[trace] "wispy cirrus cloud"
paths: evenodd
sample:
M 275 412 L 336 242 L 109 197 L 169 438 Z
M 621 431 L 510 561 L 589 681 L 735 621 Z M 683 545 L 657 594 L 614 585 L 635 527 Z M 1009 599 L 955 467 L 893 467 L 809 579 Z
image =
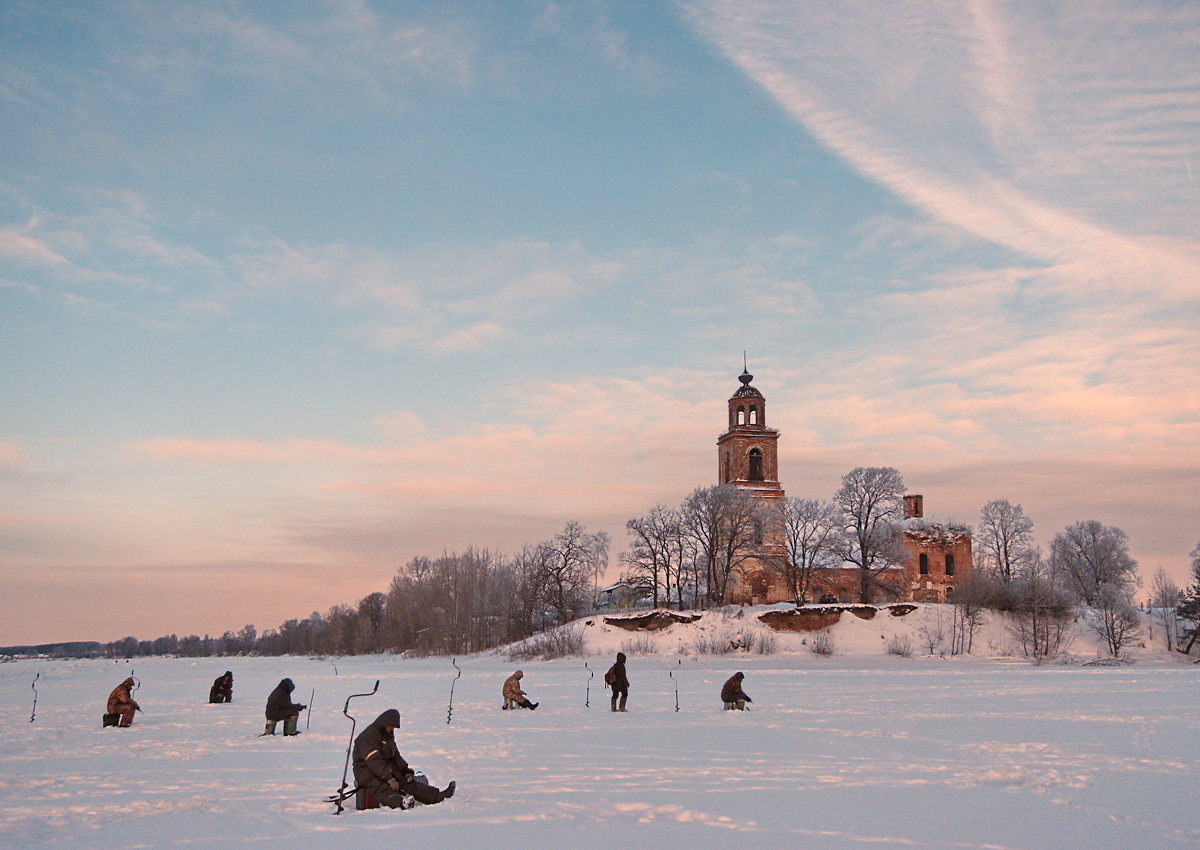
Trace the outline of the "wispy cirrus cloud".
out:
M 1197 195 L 1185 180 L 1185 160 L 1196 143 L 1192 130 L 1200 116 L 1200 63 L 1196 62 L 1200 12 L 1186 7 L 1168 10 L 1118 3 L 1061 3 L 1052 16 L 1037 4 L 946 3 L 918 0 L 842 4 L 817 10 L 806 4 L 716 1 L 688 7 L 697 27 L 797 120 L 859 171 L 931 216 L 1045 263 L 1074 267 L 1073 274 L 1044 280 L 1080 295 L 1083 287 L 1156 292 L 1179 298 L 1193 298 L 1200 261 L 1196 229 Z M 1145 202 L 1148 193 L 1175 212 L 1163 217 Z

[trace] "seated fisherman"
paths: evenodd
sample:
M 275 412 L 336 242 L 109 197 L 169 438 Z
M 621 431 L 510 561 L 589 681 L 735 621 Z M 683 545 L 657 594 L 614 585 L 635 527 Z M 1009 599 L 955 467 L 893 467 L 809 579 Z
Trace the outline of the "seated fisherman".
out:
M 518 670 L 504 682 L 502 693 L 504 701 L 503 709 L 507 710 L 520 707 L 532 709 L 536 709 L 540 703 L 533 703 L 528 700 L 520 685 L 520 681 L 523 676 L 523 671 Z
M 744 710 L 746 703 L 752 702 L 751 698 L 743 691 L 742 686 L 744 676 L 743 672 L 737 672 L 722 686 L 721 697 L 726 710 Z
M 264 735 L 274 735 L 277 722 L 282 720 L 284 724 L 283 736 L 293 736 L 299 734 L 296 727 L 299 713 L 308 707 L 302 704 L 292 704 L 291 699 L 291 694 L 295 686 L 290 678 L 284 678 L 276 687 L 269 696 L 265 709 L 266 721 Z
M 389 709 L 378 716 L 355 740 L 353 748 L 353 766 L 355 782 L 358 788 L 365 789 L 379 804 L 392 808 L 405 808 L 405 794 L 424 804 L 434 804 L 453 797 L 457 785 L 452 780 L 443 791 L 428 784 L 422 776 L 418 777 L 398 752 L 394 738 L 394 733 L 400 722 L 399 710 Z
M 122 728 L 128 728 L 132 724 L 135 712 L 140 710 L 140 705 L 131 697 L 131 692 L 135 684 L 135 679 L 131 676 L 126 679 L 111 692 L 107 704 L 107 712 L 110 718 L 106 718 L 105 723 L 109 726 L 109 719 L 115 716 L 118 720 L 116 725 Z

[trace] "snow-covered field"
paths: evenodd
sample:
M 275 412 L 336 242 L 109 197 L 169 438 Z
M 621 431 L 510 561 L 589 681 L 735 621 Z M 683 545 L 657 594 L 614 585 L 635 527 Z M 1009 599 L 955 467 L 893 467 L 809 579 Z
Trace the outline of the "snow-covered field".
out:
M 775 655 L 681 655 L 666 651 L 723 625 L 676 626 L 651 638 L 659 652 L 630 656 L 630 712 L 610 714 L 601 676 L 628 633 L 598 623 L 585 629 L 593 657 L 514 664 L 497 655 L 461 659 L 450 725 L 446 706 L 455 672 L 449 659 L 402 659 L 394 657 L 21 662 L 0 665 L 0 846 L 105 848 L 416 847 L 556 848 L 683 847 L 1152 848 L 1200 846 L 1200 682 L 1200 668 L 1151 650 L 1138 650 L 1136 664 L 1120 667 L 1034 666 L 1016 657 L 989 657 L 985 635 L 971 658 L 893 657 L 883 651 L 886 635 L 920 620 L 861 621 L 846 615 L 833 630 L 839 654 L 819 659 L 788 634 Z M 457 779 L 459 794 L 445 804 L 413 810 L 334 813 L 321 799 L 339 786 L 351 725 L 341 712 L 347 695 L 369 690 L 378 677 L 379 694 L 350 704 L 361 728 L 385 708 L 397 707 L 404 720 L 396 738 L 408 759 L 438 786 Z M 283 676 L 294 678 L 301 703 L 316 691 L 310 729 L 298 738 L 261 738 L 265 697 Z M 132 669 L 143 684 L 135 695 L 146 709 L 130 730 L 100 728 L 104 699 Z M 528 691 L 542 706 L 536 711 L 500 712 L 500 684 L 519 665 Z M 716 695 L 722 681 L 738 669 L 744 671 L 753 711 L 723 712 Z M 226 668 L 235 672 L 234 704 L 207 705 L 208 687 Z M 36 721 L 29 721 L 36 672 L 40 672 Z

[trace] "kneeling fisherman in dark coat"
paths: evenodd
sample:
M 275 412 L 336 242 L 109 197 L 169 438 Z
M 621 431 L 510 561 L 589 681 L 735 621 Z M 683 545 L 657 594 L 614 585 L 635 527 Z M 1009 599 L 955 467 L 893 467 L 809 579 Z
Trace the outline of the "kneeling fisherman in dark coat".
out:
M 209 700 L 210 704 L 229 703 L 232 701 L 232 687 L 233 677 L 231 671 L 226 671 L 223 675 L 215 680 L 210 691 Z
M 394 739 L 394 732 L 400 722 L 399 710 L 389 709 L 381 714 L 361 733 L 356 737 L 353 749 L 353 767 L 356 786 L 367 790 L 381 805 L 393 808 L 402 808 L 405 793 L 422 804 L 435 804 L 454 795 L 456 783 L 452 781 L 444 790 L 440 790 L 418 779 L 408 764 L 398 752 Z
M 266 706 L 265 713 L 267 722 L 264 735 L 274 735 L 277 721 L 284 721 L 284 736 L 298 735 L 297 726 L 297 721 L 299 713 L 308 707 L 302 704 L 292 704 L 291 699 L 291 694 L 295 686 L 290 678 L 284 678 L 276 687 L 269 696 Z

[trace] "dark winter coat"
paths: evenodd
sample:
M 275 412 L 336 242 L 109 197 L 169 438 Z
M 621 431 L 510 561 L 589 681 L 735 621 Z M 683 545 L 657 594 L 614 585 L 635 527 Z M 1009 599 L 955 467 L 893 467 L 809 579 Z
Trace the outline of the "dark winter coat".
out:
M 224 703 L 232 701 L 232 683 L 233 679 L 231 671 L 226 671 L 224 675 L 215 679 L 211 689 L 209 699 L 210 703 Z
M 742 684 L 744 677 L 744 673 L 738 672 L 728 679 L 724 684 L 721 690 L 721 700 L 725 703 L 732 703 L 741 700 L 748 702 L 752 702 L 749 696 L 746 695 L 742 689 Z
M 107 713 L 132 716 L 133 712 L 141 708 L 131 695 L 131 691 L 135 683 L 134 677 L 129 677 L 120 684 L 111 692 L 107 702 Z
M 613 673 L 613 681 L 611 685 L 614 695 L 628 692 L 629 686 L 625 667 L 626 657 L 623 652 L 618 652 L 615 663 L 611 669 Z
M 282 721 L 297 714 L 307 706 L 292 703 L 290 695 L 294 689 L 294 684 L 290 679 L 284 678 L 272 692 L 268 698 L 265 711 L 266 719 L 273 722 Z
M 388 731 L 387 727 L 396 728 L 400 723 L 399 711 L 390 709 L 380 715 L 356 737 L 353 749 L 353 768 L 356 785 L 365 788 L 377 798 L 391 790 L 388 786 L 389 779 L 396 779 L 401 786 L 408 781 L 412 772 L 408 764 L 397 751 L 393 732 Z

